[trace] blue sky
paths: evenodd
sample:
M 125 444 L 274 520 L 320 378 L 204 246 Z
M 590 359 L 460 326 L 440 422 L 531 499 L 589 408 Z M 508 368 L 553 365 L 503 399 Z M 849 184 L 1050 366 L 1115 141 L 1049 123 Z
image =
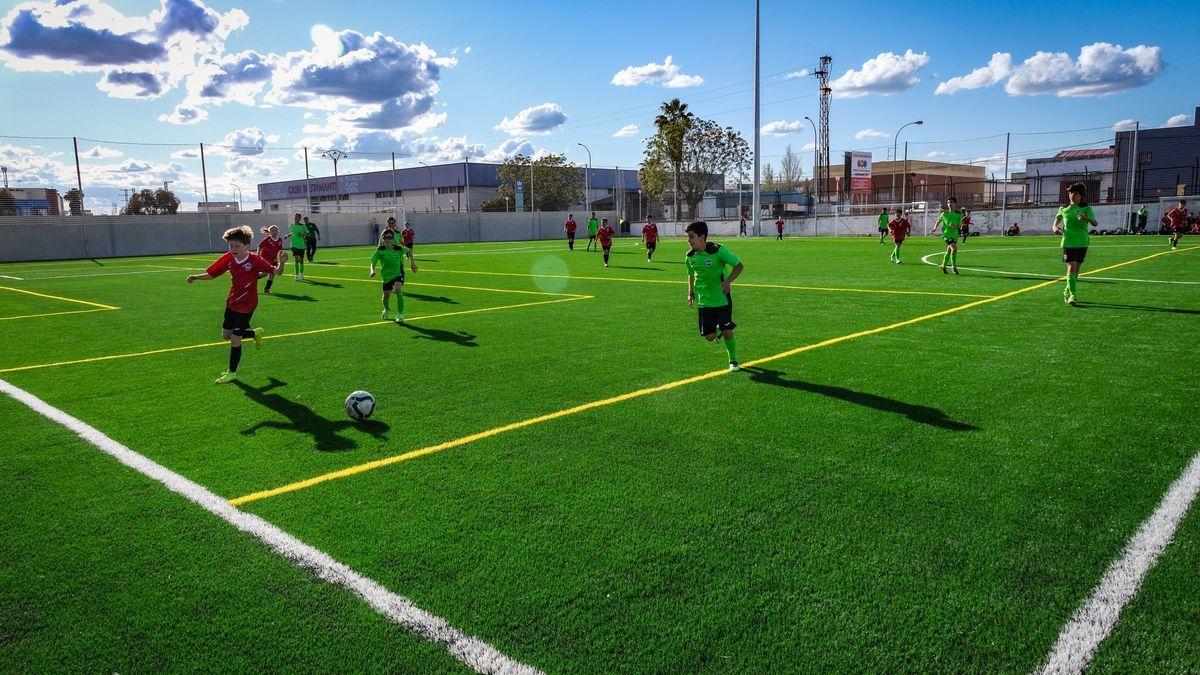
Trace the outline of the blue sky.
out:
M 80 141 L 89 206 L 105 212 L 122 187 L 150 187 L 169 179 L 187 203 L 199 195 L 198 142 L 216 144 L 207 163 L 212 198 L 232 198 L 236 182 L 249 202 L 257 182 L 303 177 L 303 161 L 293 147 L 309 145 L 313 174 L 331 172 L 318 150 L 334 147 L 352 152 L 343 170 L 378 168 L 390 150 L 399 152 L 398 163 L 498 159 L 516 152 L 564 152 L 576 163 L 586 163 L 585 142 L 596 165 L 636 167 L 658 103 L 678 95 L 700 116 L 752 133 L 753 4 L 696 2 L 516 3 L 347 2 L 214 0 L 59 0 L 0 4 L 0 133 L 15 136 L 78 136 L 107 142 Z M 871 148 L 883 160 L 897 127 L 920 118 L 926 125 L 905 130 L 911 156 L 981 163 L 1002 172 L 1003 132 L 1083 131 L 1013 137 L 1014 171 L 1027 153 L 1106 143 L 1120 120 L 1140 120 L 1143 125 L 1189 124 L 1200 99 L 1200 42 L 1186 30 L 1200 21 L 1200 6 L 1175 3 L 929 3 L 916 12 L 898 3 L 865 2 L 809 9 L 794 2 L 763 2 L 763 125 L 763 162 L 777 165 L 786 144 L 799 151 L 814 140 L 803 116 L 818 116 L 815 79 L 788 75 L 811 69 L 821 54 L 833 56 L 832 152 Z M 0 157 L 10 168 L 10 183 L 68 187 L 74 183 L 69 142 L 0 137 Z M 117 144 L 115 140 L 178 146 Z

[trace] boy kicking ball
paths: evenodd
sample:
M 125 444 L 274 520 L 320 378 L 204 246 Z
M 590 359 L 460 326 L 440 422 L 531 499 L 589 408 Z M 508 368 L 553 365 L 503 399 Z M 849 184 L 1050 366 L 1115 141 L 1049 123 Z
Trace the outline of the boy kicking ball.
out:
M 273 265 L 257 254 L 249 252 L 249 246 L 253 238 L 252 230 L 246 226 L 230 228 L 222 235 L 230 250 L 207 268 L 204 275 L 187 275 L 186 282 L 213 280 L 227 271 L 231 274 L 231 288 L 227 298 L 222 330 L 222 339 L 230 340 L 229 370 L 214 382 L 221 384 L 233 382 L 241 359 L 243 337 L 254 340 L 256 349 L 261 349 L 264 332 L 262 328 L 250 329 L 251 317 L 258 304 L 257 286 L 261 273 L 280 275 L 288 257 L 287 252 L 279 251 L 279 261 Z
M 418 268 L 413 258 L 411 250 L 395 243 L 395 233 L 391 230 L 385 230 L 381 238 L 380 247 L 372 254 L 369 270 L 369 277 L 375 277 L 377 264 L 379 265 L 382 279 L 382 295 L 383 311 L 380 318 L 389 321 L 390 299 L 393 292 L 397 297 L 397 313 L 395 323 L 404 323 L 404 299 L 402 291 L 405 279 L 404 260 L 407 258 L 414 273 L 418 272 Z
M 688 304 L 697 307 L 700 333 L 709 342 L 715 341 L 719 336 L 724 339 L 730 371 L 741 370 L 737 358 L 732 309 L 731 283 L 745 270 L 742 262 L 723 245 L 707 242 L 708 228 L 704 221 L 694 221 L 685 228 L 690 248 L 686 256 L 685 262 L 688 275 Z M 724 273 L 727 265 L 732 268 L 728 276 Z

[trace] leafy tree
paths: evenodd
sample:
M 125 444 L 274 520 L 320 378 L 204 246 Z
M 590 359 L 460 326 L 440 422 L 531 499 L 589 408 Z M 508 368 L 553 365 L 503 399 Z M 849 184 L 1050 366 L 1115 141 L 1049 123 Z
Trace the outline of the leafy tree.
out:
M 511 197 L 507 198 L 503 196 L 497 196 L 482 201 L 480 204 L 480 210 L 484 212 L 505 212 L 510 210 Z
M 75 216 L 80 216 L 83 212 L 83 193 L 77 188 L 71 188 L 64 194 L 64 198 L 68 205 L 70 215 Z
M 657 136 L 647 140 L 647 150 L 642 165 L 638 171 L 638 179 L 644 194 L 651 202 L 661 199 L 671 182 L 671 170 L 668 159 L 660 144 L 656 143 Z
M 677 98 L 660 104 L 660 111 L 654 120 L 654 124 L 659 142 L 656 151 L 662 154 L 666 159 L 672 174 L 672 178 L 677 179 L 683 163 L 684 149 L 684 139 L 695 118 L 694 114 L 688 111 L 688 105 Z M 674 189 L 679 190 L 677 184 Z
M 17 205 L 14 195 L 6 188 L 0 188 L 0 216 L 17 216 Z
M 690 213 L 694 218 L 705 194 L 723 174 L 744 172 L 750 163 L 749 145 L 741 135 L 731 127 L 722 127 L 716 122 L 696 118 L 691 121 L 684 136 L 682 161 L 678 178 L 678 188 L 681 197 L 688 207 Z
M 169 190 L 164 188 L 159 188 L 153 194 L 153 202 L 156 213 L 163 214 L 177 214 L 180 205 L 180 201 L 174 193 Z
M 132 193 L 128 203 L 121 211 L 121 215 L 145 215 L 176 214 L 181 201 L 169 190 L 160 188 L 154 191 L 144 189 Z
M 571 205 L 584 202 L 584 175 L 580 168 L 566 159 L 565 155 L 548 154 L 532 161 L 533 183 L 532 198 L 538 211 L 564 211 Z M 516 181 L 523 181 L 523 205 L 525 210 L 531 210 L 530 171 L 531 159 L 523 155 L 517 155 L 505 161 L 497 171 L 499 182 L 498 194 L 500 198 L 515 199 Z

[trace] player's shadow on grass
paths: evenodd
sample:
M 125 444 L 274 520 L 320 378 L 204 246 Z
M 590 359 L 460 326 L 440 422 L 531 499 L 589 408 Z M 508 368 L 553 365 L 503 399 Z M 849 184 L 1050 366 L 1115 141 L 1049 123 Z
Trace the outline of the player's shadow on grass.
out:
M 1077 306 L 1082 308 L 1115 309 L 1130 310 L 1200 316 L 1200 310 L 1179 308 L 1146 306 L 1140 305 L 1106 303 L 1088 302 L 1079 302 Z
M 344 436 L 340 433 L 351 428 L 364 431 L 377 439 L 383 439 L 390 426 L 385 423 L 374 420 L 355 422 L 348 420 L 332 421 L 319 415 L 306 405 L 288 399 L 280 394 L 270 392 L 287 384 L 271 376 L 267 385 L 255 388 L 237 379 L 234 383 L 252 400 L 286 418 L 287 422 L 263 421 L 241 431 L 242 435 L 254 435 L 259 429 L 267 428 L 304 434 L 311 437 L 317 449 L 324 452 L 335 452 L 354 449 L 358 444 L 352 439 Z
M 634 269 L 639 270 L 660 271 L 664 271 L 663 268 L 644 266 L 636 266 L 614 265 L 610 265 L 610 268 L 621 269 Z
M 783 379 L 784 372 L 757 368 L 746 368 L 745 372 L 749 373 L 751 381 L 822 395 L 882 411 L 903 415 L 913 421 L 952 431 L 977 431 L 978 427 L 951 419 L 942 411 L 932 407 L 913 404 L 873 394 L 851 390 L 846 388 L 800 381 Z
M 445 296 L 435 296 L 409 292 L 405 290 L 404 294 L 405 298 L 423 301 L 426 302 L 433 302 L 449 304 L 459 304 L 457 301 Z
M 322 287 L 341 288 L 344 286 L 339 283 L 333 283 L 320 281 L 312 279 L 303 279 L 304 283 Z
M 440 262 L 439 260 L 414 256 L 414 261 L 421 262 L 430 262 L 435 263 Z
M 398 326 L 415 332 L 414 339 L 426 339 L 434 341 L 452 343 L 465 347 L 477 347 L 476 335 L 463 331 L 456 332 L 422 327 L 411 323 L 399 323 Z
M 291 301 L 315 302 L 318 300 L 308 295 L 298 295 L 273 291 L 272 290 L 271 296 Z

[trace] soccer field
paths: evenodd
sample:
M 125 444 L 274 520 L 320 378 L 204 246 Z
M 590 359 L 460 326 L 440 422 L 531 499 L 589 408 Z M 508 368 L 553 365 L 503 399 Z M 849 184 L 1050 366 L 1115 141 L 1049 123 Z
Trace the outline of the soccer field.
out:
M 544 671 L 1033 671 L 1058 644 L 1096 653 L 1088 668 L 1104 673 L 1200 670 L 1200 516 L 1188 509 L 1200 470 L 1200 369 L 1194 360 L 1200 304 L 1200 247 L 1155 237 L 1094 237 L 1074 308 L 1062 303 L 1061 254 L 1056 237 L 972 238 L 959 252 L 960 276 L 939 272 L 940 240 L 914 236 L 897 266 L 877 239 L 721 239 L 746 265 L 733 290 L 742 372 L 727 372 L 724 346 L 702 340 L 686 298 L 683 239 L 664 239 L 652 263 L 631 239 L 618 240 L 607 270 L 598 255 L 554 241 L 421 245 L 406 287 L 406 324 L 380 321 L 379 280 L 367 278 L 368 248 L 322 249 L 301 282 L 286 273 L 260 301 L 253 323 L 267 330 L 262 350 L 247 342 L 236 384 L 215 385 L 229 354 L 219 332 L 229 278 L 186 285 L 215 255 L 0 265 L 0 375 L 10 396 L 0 396 L 0 559 L 0 662 L 13 671 L 281 670 L 426 672 L 527 666 Z M 1070 631 L 1071 617 L 1112 582 L 1134 594 L 1108 630 Z M 345 395 L 360 388 L 377 397 L 376 415 L 356 424 L 341 410 Z M 169 470 L 152 478 L 107 454 L 122 446 Z M 81 436 L 65 427 L 52 408 L 96 429 Z M 31 406 L 12 396 L 15 387 L 45 402 Z M 200 486 L 220 498 L 201 509 Z M 1143 532 L 1153 545 L 1126 545 Z

